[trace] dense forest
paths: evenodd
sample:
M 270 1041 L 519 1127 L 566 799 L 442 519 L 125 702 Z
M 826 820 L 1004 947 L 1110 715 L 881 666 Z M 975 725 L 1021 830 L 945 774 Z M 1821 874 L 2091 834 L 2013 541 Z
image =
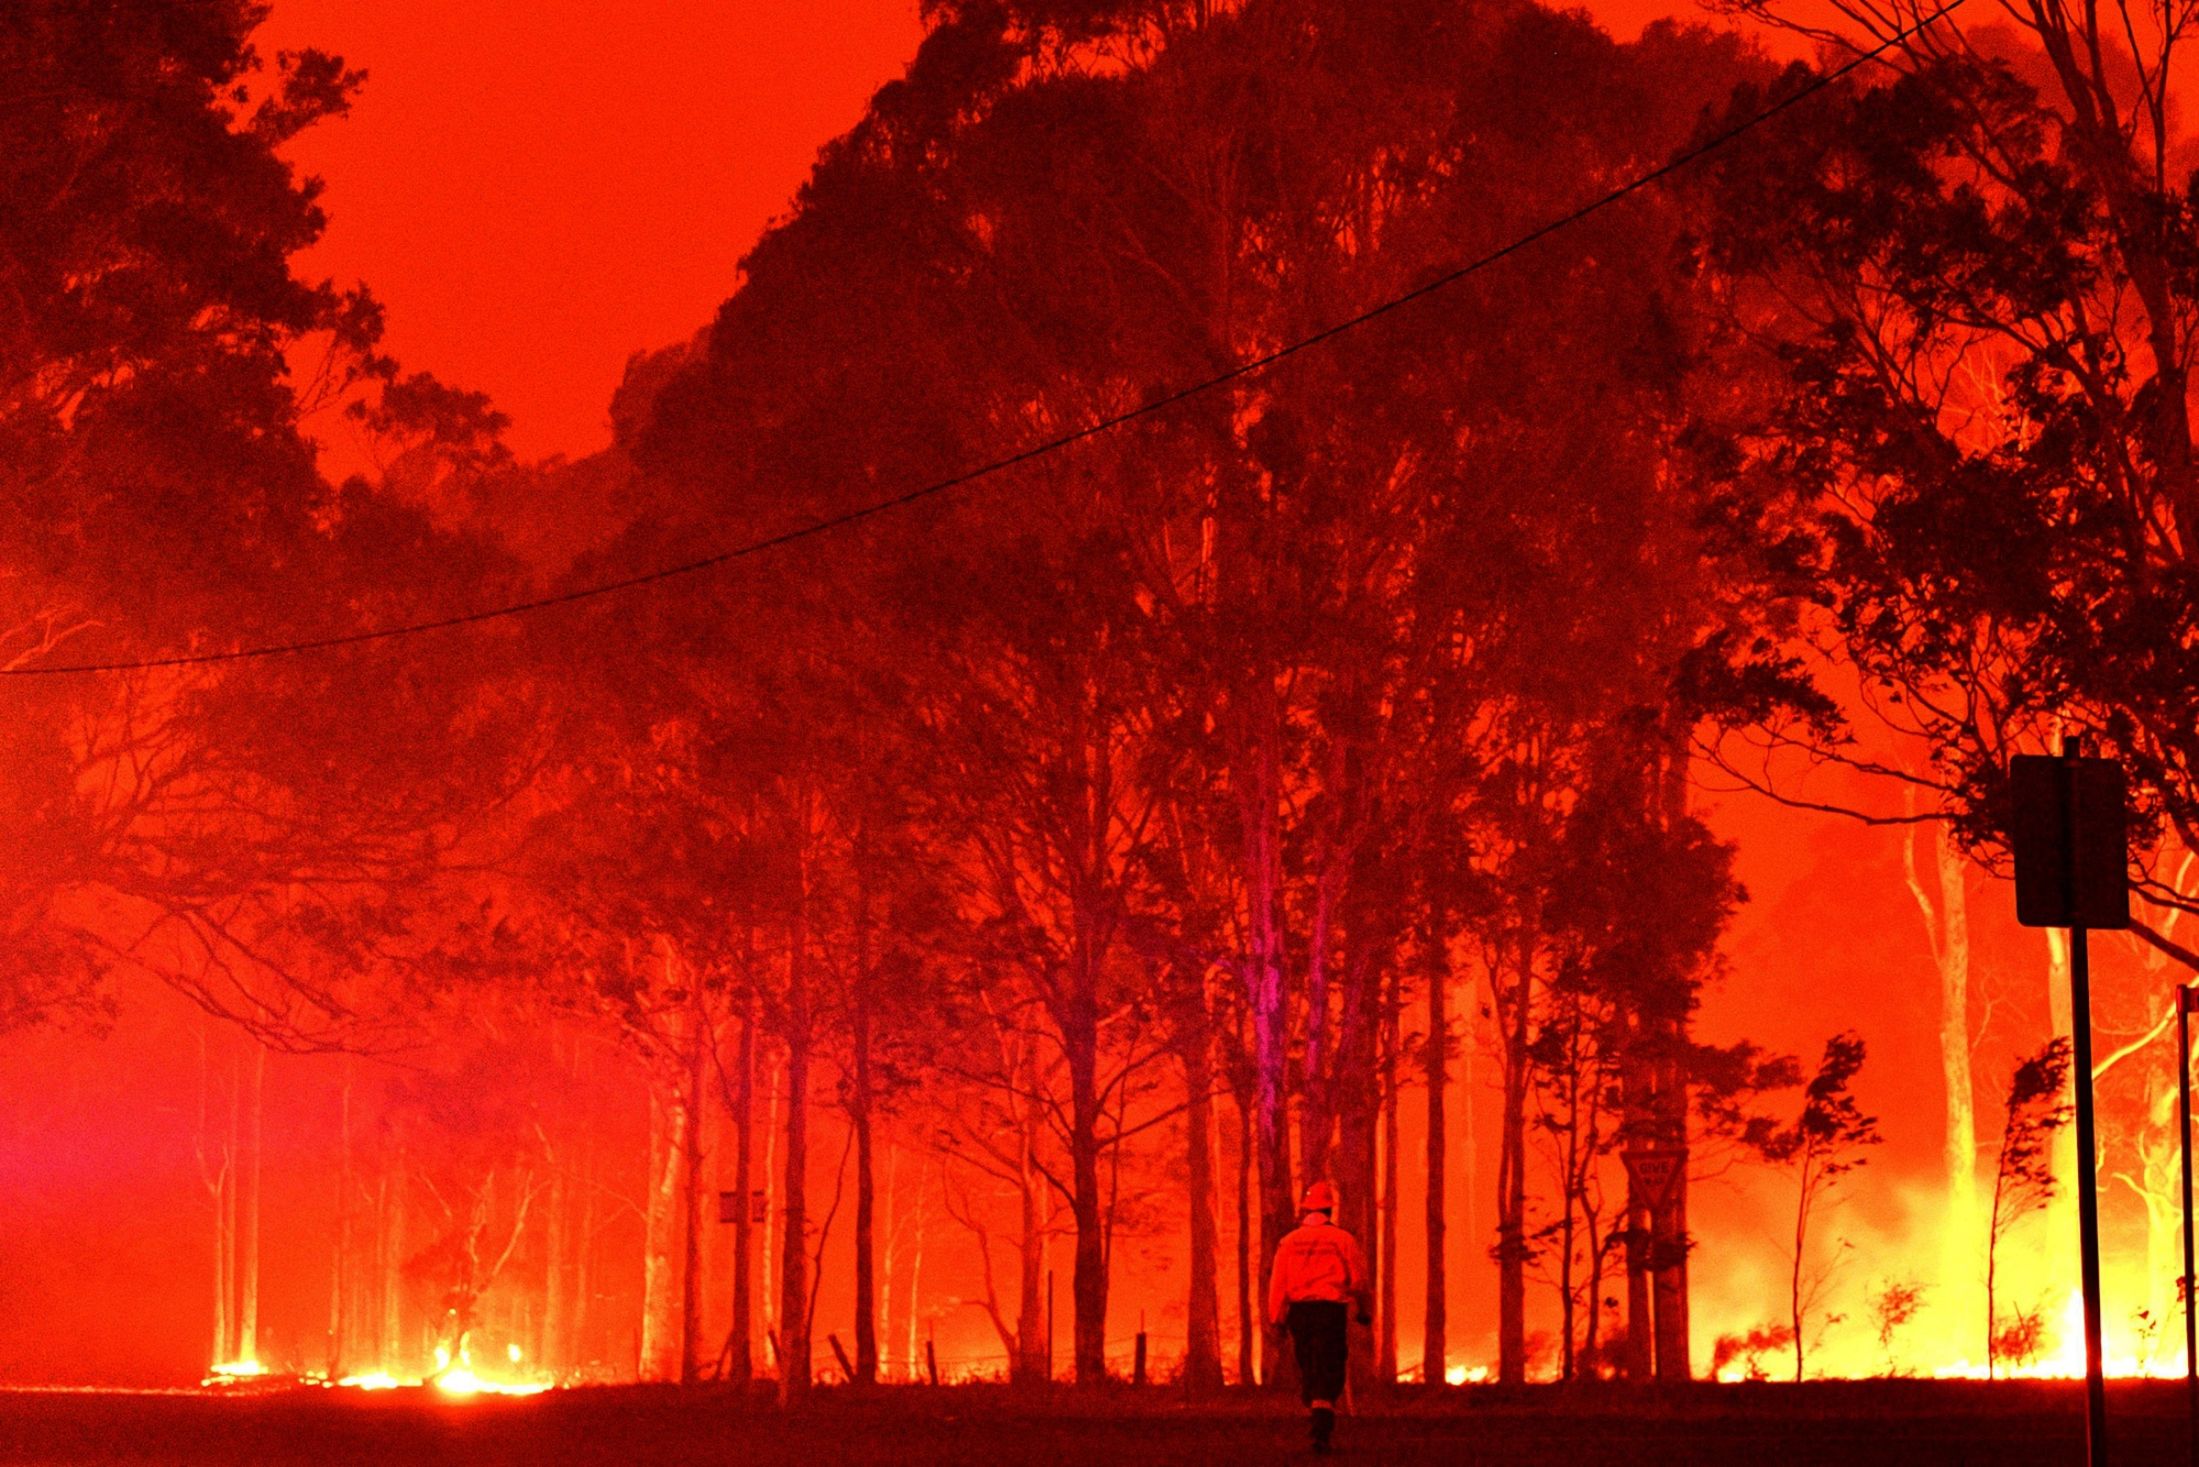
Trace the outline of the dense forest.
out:
M 1868 1021 L 1800 1055 L 1696 1031 L 1743 890 L 1705 790 L 1818 806 L 1813 769 L 1880 792 L 1852 814 L 1904 825 L 1908 888 L 1930 932 L 1946 1145 L 1937 1289 L 1976 1322 L 1965 1359 L 2021 1365 L 2045 1349 L 2038 1298 L 2011 1288 L 2003 1243 L 2064 1203 L 2068 1007 L 1981 1059 L 1965 873 L 2006 870 L 2005 760 L 2080 736 L 2132 774 L 2140 946 L 2096 1074 L 2112 1091 L 2106 1155 L 2162 1250 L 2177 1224 L 2170 1018 L 2199 843 L 2199 490 L 2188 378 L 2199 283 L 2199 198 L 2170 90 L 2183 12 L 1976 1 L 1960 13 L 1844 2 L 1830 30 L 1764 0 L 1617 40 L 1588 15 L 1520 0 L 927 0 L 923 47 L 816 168 L 691 341 L 631 362 L 600 455 L 521 462 L 490 399 L 391 358 L 371 291 L 302 273 L 326 218 L 286 146 L 343 115 L 365 78 L 332 55 L 256 52 L 250 0 L 23 0 L 0 23 L 0 1030 L 96 1033 L 148 987 L 193 1004 L 211 1366 L 269 1368 L 259 1290 L 271 1062 L 312 1055 L 340 1099 L 330 1235 L 283 1240 L 327 1269 L 326 1348 L 287 1369 L 774 1382 L 920 1378 L 923 1268 L 954 1253 L 1014 1382 L 1146 1374 L 1209 1390 L 1285 1368 L 1258 1316 L 1267 1257 L 1317 1178 L 1376 1262 L 1378 1309 L 1353 1358 L 1365 1381 L 1460 1378 L 1464 1335 L 1492 1335 L 1492 1379 L 1679 1378 L 1737 1364 L 1802 1374 L 1825 1327 L 1826 1216 L 1878 1139 L 1854 1092 Z M 1712 1342 L 1691 1319 L 1691 1184 L 1730 1167 L 1769 1168 L 1789 1191 L 1792 1269 L 1755 1336 Z M 1494 1326 L 1449 1317 L 1457 1259 L 1494 1274 Z M 1452 1175 L 1455 1128 L 1480 1106 L 1496 1148 L 1473 1176 Z M 1131 1251 L 1165 1250 L 1170 1297 L 1118 1289 Z M 371 469 L 335 477 L 320 449 L 338 423 L 373 446 Z M 1893 1284 L 1872 1302 L 1883 1344 L 1917 1306 Z M 1142 1310 L 1179 1320 L 1147 1361 Z M 2153 1325 L 2179 1306 L 2156 1267 Z

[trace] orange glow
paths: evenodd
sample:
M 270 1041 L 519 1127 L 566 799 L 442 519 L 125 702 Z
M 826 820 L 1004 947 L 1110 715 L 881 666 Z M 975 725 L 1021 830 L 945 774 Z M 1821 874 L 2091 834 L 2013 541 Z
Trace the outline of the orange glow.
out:
M 302 1053 L 260 1058 L 278 1100 L 246 1167 L 232 1035 L 148 1005 L 117 1015 L 118 1039 L 98 1051 L 51 1035 L 15 1036 L 0 1091 L 82 1100 L 0 1136 L 36 1135 L 29 1330 L 0 1370 L 47 1369 L 47 1320 L 105 1298 L 157 1299 L 169 1333 L 70 1368 L 145 1372 L 190 1382 L 206 1355 L 204 1272 L 222 1301 L 214 1354 L 260 1352 L 207 1367 L 209 1389 L 278 1383 L 476 1399 L 636 1376 L 635 1315 L 677 1302 L 657 1282 L 675 1251 L 627 1196 L 670 1197 L 657 1178 L 707 1175 L 653 1131 L 661 1077 L 560 1009 L 545 1082 L 521 1044 L 477 1088 L 556 1096 L 555 1114 L 489 1162 L 433 1139 L 470 1141 L 475 1113 Z M 353 115 L 299 138 L 293 161 L 325 179 L 329 229 L 302 272 L 367 282 L 389 308 L 389 350 L 406 365 L 491 394 L 521 456 L 591 454 L 608 440 L 608 402 L 632 353 L 693 336 L 736 286 L 741 255 L 790 203 L 813 157 L 916 52 L 918 0 L 743 0 L 610 11 L 581 1 L 278 0 L 259 49 L 326 48 L 372 73 Z M 1895 834 L 1746 798 L 1705 798 L 1707 820 L 1739 849 L 1737 876 L 1750 893 L 1719 953 L 1727 975 L 1704 994 L 1698 1038 L 1802 1054 L 1850 1024 L 1871 1038 L 1858 1102 L 1884 1120 L 1885 1146 L 1812 1224 L 1820 1252 L 1807 1376 L 2058 1379 L 2084 1374 L 2068 1193 L 2002 1243 L 1999 1321 L 2037 1310 L 2032 1355 L 1988 1366 L 1981 1262 L 1941 1217 L 1948 1193 L 1930 944 L 1902 887 Z M 1411 1078 L 1396 1091 L 1396 1313 L 1401 1375 L 1468 1387 L 1496 1376 L 1490 1197 L 1498 1152 L 1485 992 L 1461 966 L 1448 1010 L 1459 1053 L 1448 1075 L 1448 1354 L 1420 1364 L 1427 1113 Z M 878 1319 L 884 1375 L 918 1381 L 930 1366 L 946 1381 L 1003 1379 L 1007 1354 L 978 1310 L 993 1255 L 943 1203 L 925 1114 L 881 1125 Z M 2116 1376 L 2176 1376 L 2184 1366 L 2182 1319 L 2164 1258 L 2163 1088 L 2133 1081 L 2173 1040 L 2155 1029 L 2102 1102 L 2119 1154 L 2144 1152 L 2129 1190 L 2103 1199 L 2108 1239 L 2107 1369 Z M 1693 1208 L 1693 1370 L 1706 1374 L 1715 1340 L 1784 1324 L 1794 1202 L 1788 1174 L 1747 1159 L 1705 1161 Z M 2014 1056 L 2057 1024 L 2038 935 L 2013 928 L 2005 888 L 1970 870 L 1976 1005 L 1973 1091 L 1979 1172 L 1991 1169 L 1996 1099 Z M 749 1337 L 758 1374 L 778 1368 L 769 1320 L 784 1309 L 787 1070 L 768 1035 L 757 1058 Z M 815 1231 L 812 1364 L 830 1373 L 826 1324 L 854 1313 L 852 1222 L 819 1227 L 844 1119 L 813 1074 L 808 1226 Z M 1183 1344 L 1187 1263 L 1142 1234 L 1110 1280 L 1107 1357 L 1120 1370 L 1130 1321 L 1151 1314 L 1157 1374 Z M 2123 1034 L 2143 1034 L 2159 979 L 2138 952 L 2102 942 L 2100 983 Z M 699 1241 L 704 1342 L 727 1338 L 733 1231 L 711 1224 Z M 1229 1212 L 1242 1099 L 1217 1122 L 1218 1259 L 1245 1230 Z M 1556 1294 L 1537 1278 L 1527 1305 L 1531 1379 L 1555 1378 Z M 1871 1290 L 1907 1280 L 1929 1292 L 1913 1324 L 1880 1338 L 1866 1319 Z M 1047 1360 L 1065 1378 L 1072 1327 L 1067 1244 L 1030 1244 L 1065 1286 Z M 87 1197 L 103 1204 L 99 1289 L 86 1289 L 75 1231 Z M 1590 11 L 1624 36 L 1671 7 L 1646 0 L 1592 0 Z M 1776 1347 L 1719 1368 L 1718 1379 L 1786 1378 L 1794 1357 Z M 339 470 L 362 451 L 335 415 L 312 425 Z M 1809 793 L 1892 816 L 1888 790 L 1857 784 Z M 432 1250 L 431 1232 L 467 1215 L 465 1186 L 479 1198 L 465 1249 Z M 1135 1163 L 1174 1167 L 1174 1129 L 1154 1125 Z M 250 1268 L 255 1328 L 235 1326 L 238 1267 Z M 1604 1158 L 1605 1245 L 1623 1178 L 1614 1155 Z M 179 1196 L 192 1208 L 188 1253 L 166 1236 Z M 1241 1308 L 1224 1273 L 1219 1302 L 1225 1339 Z M 369 1367 L 329 1380 L 304 1363 L 332 1358 Z M 114 1206 L 123 1177 L 160 1205 Z M 731 1147 L 697 1121 L 718 1175 Z M 1604 1368 L 1624 1310 L 1600 1318 Z M 1407 1050 L 1428 1037 L 1408 1015 L 1396 1037 Z M 1179 1226 L 1163 1192 L 1152 1237 Z M 1546 1187 L 1548 1157 L 1533 1153 L 1529 1186 Z M 1623 1265 L 1601 1287 L 1623 1295 Z
M 346 1376 L 335 1382 L 338 1386 L 369 1391 L 393 1389 L 406 1383 L 383 1370 L 370 1373 Z

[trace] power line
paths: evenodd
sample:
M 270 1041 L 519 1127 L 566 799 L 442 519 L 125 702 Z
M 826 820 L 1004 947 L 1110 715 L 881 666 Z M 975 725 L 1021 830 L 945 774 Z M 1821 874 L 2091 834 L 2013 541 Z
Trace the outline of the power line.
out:
M 295 641 L 143 659 L 0 668 L 0 677 L 52 676 L 136 671 L 234 662 L 323 651 L 472 626 L 582 602 L 692 576 L 853 525 L 984 480 L 1152 416 L 1257 373 L 1422 301 L 1665 179 L 1799 105 L 1959 9 L 1967 0 L 1951 0 L 1749 117 L 1588 202 L 1414 288 L 1285 345 L 1245 359 L 1217 373 L 997 459 L 841 513 L 689 561 L 529 599 L 436 618 Z

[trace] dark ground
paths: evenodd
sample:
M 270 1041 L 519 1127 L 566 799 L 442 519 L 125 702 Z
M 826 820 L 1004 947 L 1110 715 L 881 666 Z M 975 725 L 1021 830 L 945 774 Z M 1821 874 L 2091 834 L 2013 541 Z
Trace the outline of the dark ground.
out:
M 1295 1404 L 1237 1399 L 1192 1407 L 1167 1390 L 1023 1398 L 978 1387 L 937 1391 L 888 1389 L 866 1398 L 822 1389 L 811 1407 L 788 1414 L 718 1393 L 691 1395 L 651 1388 L 576 1390 L 532 1398 L 447 1401 L 421 1390 L 362 1394 L 310 1389 L 230 1396 L 0 1392 L 0 1464 L 261 1464 L 494 1467 L 498 1464 L 786 1464 L 791 1467 L 1036 1463 L 1043 1467 L 1199 1467 L 1308 1460 Z M 2057 1384 L 1973 1385 L 1897 1381 L 1693 1388 L 1677 1396 L 1564 1398 L 1553 1391 L 1466 1390 L 1406 1396 L 1340 1422 L 1338 1462 L 1586 1467 L 1676 1463 L 1761 1463 L 1768 1467 L 1891 1463 L 2082 1464 L 2082 1387 Z M 2186 1461 L 2182 1384 L 2143 1383 L 2111 1389 L 2116 1462 L 2149 1465 Z

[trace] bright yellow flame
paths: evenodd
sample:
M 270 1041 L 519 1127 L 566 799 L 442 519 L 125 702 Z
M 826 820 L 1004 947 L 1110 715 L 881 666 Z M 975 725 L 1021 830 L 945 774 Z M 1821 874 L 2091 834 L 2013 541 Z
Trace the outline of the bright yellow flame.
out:
M 527 1396 L 542 1393 L 550 1389 L 547 1383 L 510 1383 L 487 1380 L 477 1375 L 469 1367 L 462 1366 L 445 1372 L 436 1377 L 435 1383 L 440 1390 L 452 1396 L 465 1397 L 481 1394 L 512 1396 Z
M 2084 1298 L 2081 1290 L 2071 1290 L 2064 1303 L 2054 1355 L 2046 1363 L 2054 1367 L 2055 1373 L 2072 1377 L 2084 1376 L 2087 1369 Z
M 336 1382 L 339 1386 L 371 1391 L 394 1389 L 406 1383 L 385 1371 L 375 1371 L 368 1373 L 343 1377 Z
M 1484 1364 L 1470 1367 L 1463 1365 L 1450 1365 L 1445 1372 L 1445 1382 L 1451 1385 L 1477 1384 L 1485 1382 L 1489 1376 L 1489 1369 Z
M 436 1369 L 431 1378 L 433 1384 L 446 1395 L 461 1398 L 484 1394 L 508 1396 L 526 1396 L 542 1393 L 552 1388 L 547 1381 L 526 1382 L 494 1380 L 483 1377 L 474 1370 L 469 1349 L 461 1349 L 454 1364 L 449 1347 L 439 1346 L 435 1350 Z M 515 1343 L 506 1349 L 507 1359 L 515 1366 L 522 1360 L 522 1352 Z
M 2084 1304 L 2081 1290 L 2071 1290 L 2059 1313 L 2051 1348 L 2028 1362 L 1998 1361 L 1991 1373 L 2001 1379 L 2078 1379 L 2085 1376 L 2087 1363 L 2084 1342 Z M 2150 1360 L 2142 1358 L 2135 1343 L 2111 1338 L 2104 1341 L 2103 1374 L 2117 1378 L 2165 1378 L 2183 1375 L 2182 1351 L 2152 1351 Z M 1935 1379 L 1986 1379 L 1989 1373 L 1984 1365 L 1963 1357 L 1931 1371 Z
M 243 1359 L 218 1363 L 212 1366 L 203 1383 L 209 1385 L 261 1377 L 269 1373 L 266 1367 L 255 1359 Z
M 439 1389 L 447 1394 L 458 1396 L 468 1396 L 479 1393 L 482 1382 L 468 1369 L 461 1367 L 447 1370 L 437 1376 L 434 1382 Z

